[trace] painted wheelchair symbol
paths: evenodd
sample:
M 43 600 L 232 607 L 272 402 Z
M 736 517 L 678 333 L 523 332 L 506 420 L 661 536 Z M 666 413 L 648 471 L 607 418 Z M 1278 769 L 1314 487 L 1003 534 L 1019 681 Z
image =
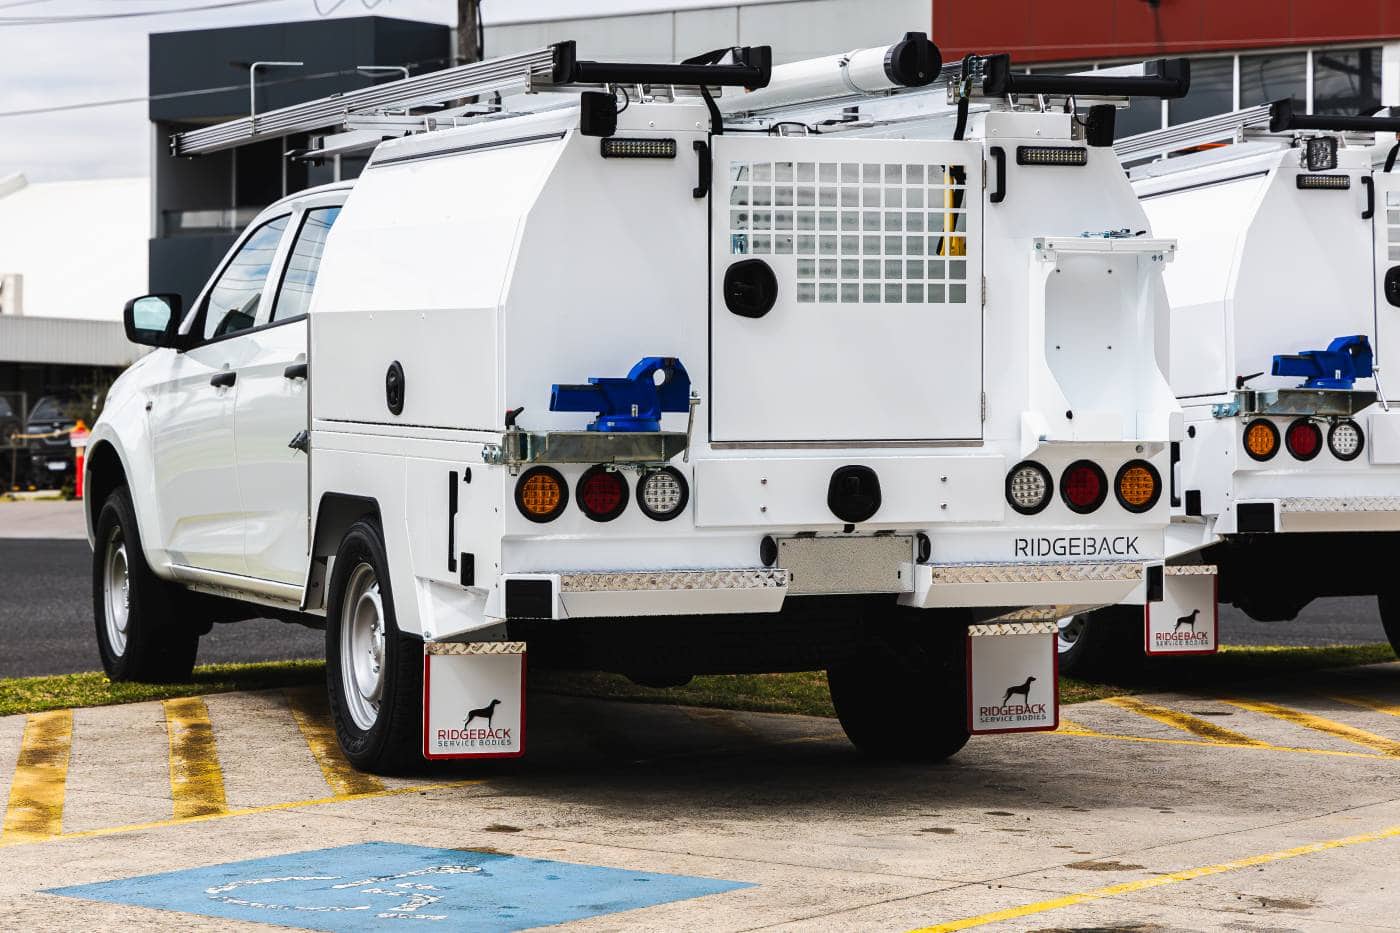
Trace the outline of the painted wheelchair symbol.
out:
M 298 893 L 316 894 L 342 891 L 374 897 L 396 899 L 398 904 L 380 906 L 373 902 L 338 904 L 283 903 L 250 899 L 233 893 L 266 886 L 338 881 L 342 875 L 297 875 L 239 880 L 206 888 L 205 892 L 212 901 L 253 909 L 331 913 L 378 910 L 375 918 L 438 921 L 449 920 L 449 916 L 421 912 L 441 901 L 447 890 L 415 879 L 441 875 L 465 875 L 482 873 L 481 867 L 457 864 L 445 864 L 400 873 L 341 882 L 327 887 Z

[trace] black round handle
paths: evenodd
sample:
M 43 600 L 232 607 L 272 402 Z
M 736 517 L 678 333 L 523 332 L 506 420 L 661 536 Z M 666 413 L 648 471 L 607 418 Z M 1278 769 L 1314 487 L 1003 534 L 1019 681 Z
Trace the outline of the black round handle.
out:
M 778 285 L 777 278 L 771 267 L 762 259 L 749 259 L 733 263 L 726 271 L 723 284 L 723 293 L 726 306 L 733 314 L 751 318 L 761 318 L 774 307 L 778 296 Z

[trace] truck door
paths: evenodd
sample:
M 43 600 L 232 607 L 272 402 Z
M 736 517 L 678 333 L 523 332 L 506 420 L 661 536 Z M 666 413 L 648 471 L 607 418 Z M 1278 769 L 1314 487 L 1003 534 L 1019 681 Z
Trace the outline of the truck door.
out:
M 235 462 L 234 407 L 241 388 L 240 372 L 254 353 L 253 338 L 267 282 L 290 218 L 285 214 L 267 221 L 246 234 L 200 300 L 189 334 L 192 344 L 173 357 L 167 375 L 155 386 L 147 409 L 158 498 L 162 542 L 176 564 L 245 575 L 241 498 Z
M 1377 172 L 1372 173 L 1374 188 L 1373 230 L 1374 250 L 1376 336 L 1376 363 L 1381 372 L 1379 381 L 1388 399 L 1400 398 L 1400 344 L 1400 175 Z
M 715 160 L 711 244 L 711 441 L 747 444 L 809 442 L 929 442 L 981 438 L 982 342 L 982 153 L 978 142 L 755 137 L 726 134 L 712 139 Z
M 339 205 L 309 207 L 296 217 L 296 237 L 287 253 L 264 325 L 251 336 L 255 349 L 239 373 L 239 389 L 234 420 L 239 485 L 242 491 L 244 518 L 244 544 L 250 576 L 298 585 L 304 581 L 308 550 L 309 380 L 307 315 L 326 239 L 340 211 Z

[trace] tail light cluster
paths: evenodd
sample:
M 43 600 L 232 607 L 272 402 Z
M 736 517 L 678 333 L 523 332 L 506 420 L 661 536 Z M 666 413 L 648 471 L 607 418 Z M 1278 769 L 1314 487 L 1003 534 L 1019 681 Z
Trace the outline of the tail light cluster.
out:
M 1118 470 L 1111 487 L 1105 472 L 1098 464 L 1088 460 L 1078 460 L 1066 467 L 1059 479 L 1060 498 L 1070 510 L 1079 514 L 1093 513 L 1105 503 L 1111 488 L 1120 506 L 1130 512 L 1141 513 L 1149 510 L 1160 500 L 1161 480 L 1158 470 L 1145 460 L 1131 460 Z M 1031 515 L 1041 512 L 1048 506 L 1053 496 L 1054 482 L 1048 469 L 1034 461 L 1023 461 L 1006 476 L 1006 497 L 1012 508 L 1020 514 Z
M 1243 442 L 1246 453 L 1255 461 L 1264 462 L 1271 460 L 1283 446 L 1296 461 L 1307 462 L 1316 458 L 1324 447 L 1324 435 L 1318 423 L 1304 416 L 1290 423 L 1281 437 L 1277 426 L 1270 420 L 1263 418 L 1254 419 L 1245 426 Z M 1360 426 L 1354 420 L 1342 419 L 1333 422 L 1326 433 L 1325 445 L 1336 459 L 1347 461 L 1355 460 L 1363 452 L 1365 440 Z
M 584 472 L 578 481 L 574 496 L 575 504 L 589 518 L 598 522 L 609 522 L 624 513 L 634 493 L 623 472 L 605 465 L 595 465 Z M 522 473 L 515 486 L 516 507 L 526 519 L 540 523 L 551 522 L 565 512 L 569 499 L 568 483 L 553 467 L 535 466 Z M 688 485 L 683 475 L 672 466 L 645 471 L 636 484 L 635 495 L 638 507 L 647 517 L 657 521 L 668 521 L 682 513 L 688 501 Z

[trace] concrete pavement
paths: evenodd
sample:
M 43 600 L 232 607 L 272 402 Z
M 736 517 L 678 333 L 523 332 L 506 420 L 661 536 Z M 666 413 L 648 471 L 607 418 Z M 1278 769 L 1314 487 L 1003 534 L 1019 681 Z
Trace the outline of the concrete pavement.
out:
M 571 930 L 865 930 L 1399 930 L 1400 779 L 1400 664 L 1302 675 L 1228 696 L 1167 694 L 1068 707 L 1060 733 L 977 738 L 951 762 L 935 766 L 877 765 L 854 753 L 832 720 L 590 701 L 531 694 L 529 756 L 521 761 L 432 769 L 408 778 L 368 778 L 348 770 L 328 736 L 316 693 L 241 694 L 0 719 L 0 799 L 9 799 L 0 855 L 0 910 L 14 926 L 59 929 L 125 928 L 260 929 L 263 922 L 325 930 L 393 928 L 403 913 L 411 928 L 520 929 L 474 900 L 462 907 L 473 922 L 430 922 L 428 904 L 449 916 L 459 878 L 509 888 L 510 866 L 544 866 L 552 880 L 497 895 L 540 908 L 575 870 L 625 872 L 633 883 L 667 877 L 717 890 L 625 909 L 612 902 L 577 905 Z M 432 867 L 454 877 L 394 872 L 389 857 L 397 846 L 462 864 Z M 321 907 L 299 884 L 361 891 L 388 892 Z M 350 857 L 386 860 L 385 875 L 336 881 Z M 374 916 L 355 913 L 408 887 L 420 898 Z M 210 885 L 207 872 L 233 881 Z

